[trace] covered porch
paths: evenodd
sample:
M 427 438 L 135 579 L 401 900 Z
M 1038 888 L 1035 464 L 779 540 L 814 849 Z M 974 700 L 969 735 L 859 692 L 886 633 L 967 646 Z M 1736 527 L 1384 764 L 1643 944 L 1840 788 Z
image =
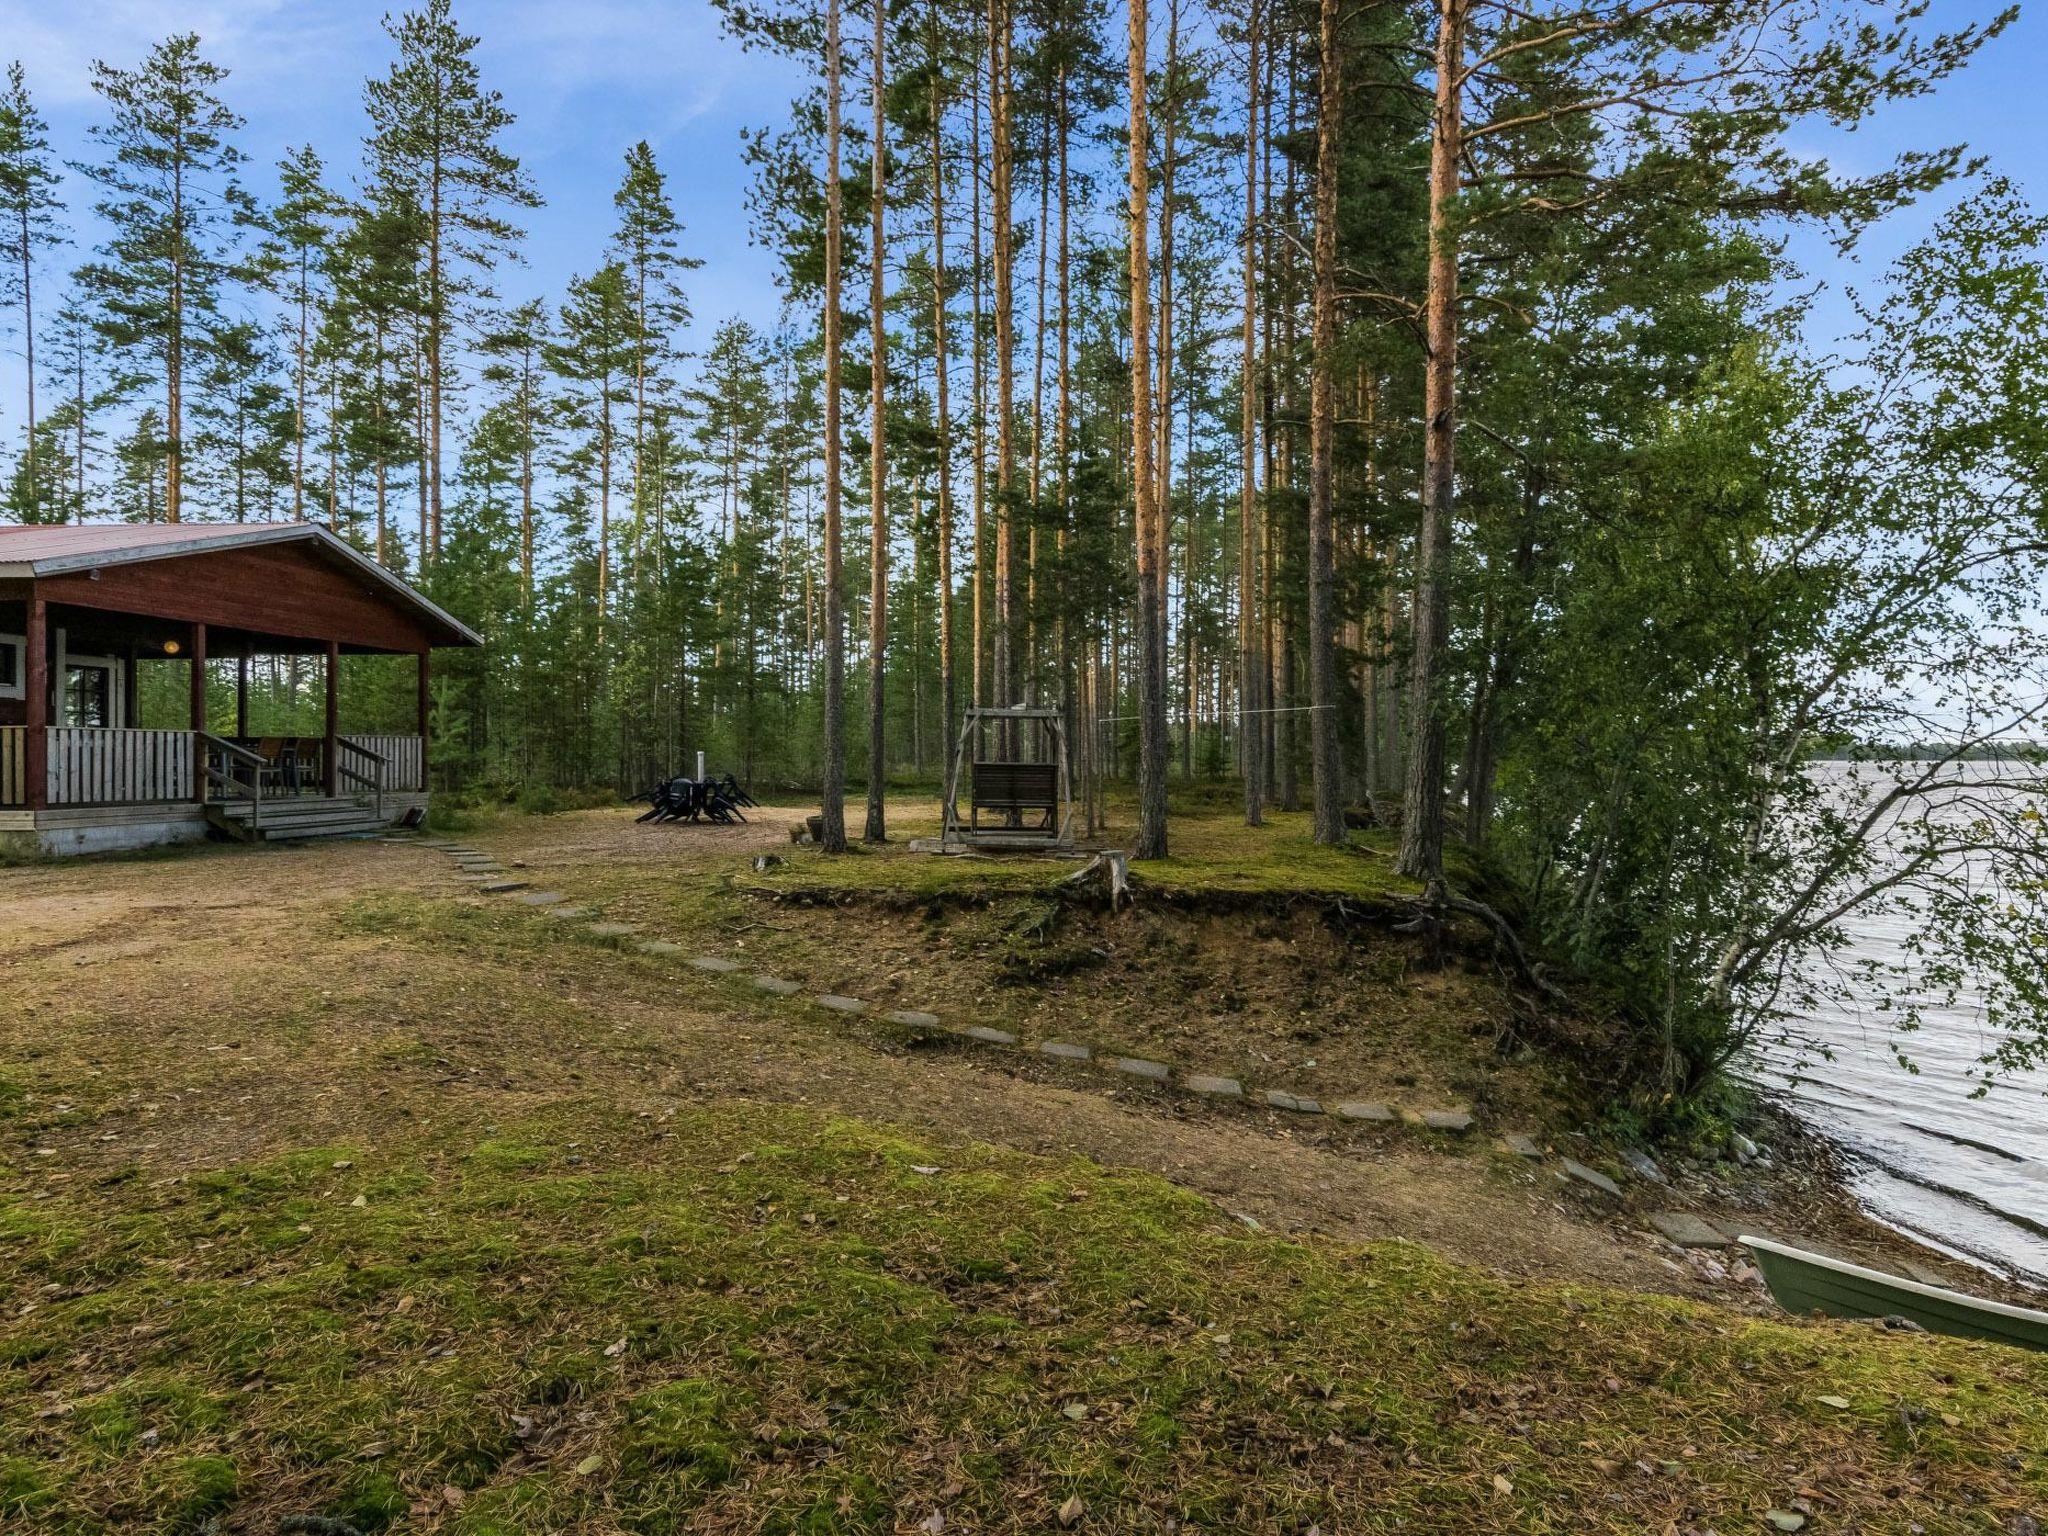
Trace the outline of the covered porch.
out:
M 473 633 L 332 534 L 306 525 L 187 527 L 0 528 L 0 832 L 50 853 L 136 847 L 215 834 L 253 839 L 358 833 L 401 820 L 427 805 L 432 650 L 438 645 L 478 643 Z M 382 678 L 374 711 L 352 720 L 342 658 L 359 655 L 410 657 L 410 679 Z M 281 724 L 276 708 L 252 730 L 252 670 L 289 667 L 297 717 Z M 410 701 L 393 700 L 408 681 Z

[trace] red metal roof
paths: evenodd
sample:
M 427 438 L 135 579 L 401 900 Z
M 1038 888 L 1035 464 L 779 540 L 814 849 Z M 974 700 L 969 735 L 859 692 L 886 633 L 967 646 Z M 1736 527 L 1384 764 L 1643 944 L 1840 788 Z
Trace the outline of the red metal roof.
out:
M 0 525 L 0 578 L 33 579 L 111 565 L 178 557 L 208 551 L 269 544 L 310 544 L 325 555 L 353 569 L 403 603 L 431 617 L 457 637 L 455 643 L 482 644 L 481 637 L 395 574 L 319 524 L 289 522 L 238 524 L 204 523 L 156 524 L 112 523 L 53 525 Z
M 121 524 L 0 525 L 0 564 L 31 563 L 38 565 L 83 556 L 118 553 L 132 558 L 152 553 L 171 554 L 188 552 L 194 543 L 222 544 L 252 538 L 264 543 L 301 531 L 313 533 L 315 525 L 301 523 L 265 524 Z

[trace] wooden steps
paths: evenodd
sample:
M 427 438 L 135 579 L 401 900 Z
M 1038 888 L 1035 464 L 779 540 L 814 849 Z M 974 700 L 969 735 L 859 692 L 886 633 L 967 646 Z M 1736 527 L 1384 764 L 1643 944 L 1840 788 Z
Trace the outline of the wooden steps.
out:
M 286 841 L 372 834 L 383 830 L 388 823 L 374 808 L 353 798 L 298 796 L 263 801 L 260 820 L 254 824 L 254 807 L 246 800 L 206 805 L 208 823 L 239 841 Z

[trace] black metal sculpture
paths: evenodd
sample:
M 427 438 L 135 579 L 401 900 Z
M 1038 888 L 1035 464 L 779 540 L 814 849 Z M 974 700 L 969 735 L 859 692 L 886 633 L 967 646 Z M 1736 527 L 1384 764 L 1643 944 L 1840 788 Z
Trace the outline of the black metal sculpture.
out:
M 730 773 L 721 777 L 696 780 L 679 776 L 660 781 L 635 799 L 648 802 L 650 808 L 635 819 L 639 822 L 709 822 L 721 825 L 744 824 L 746 820 L 741 807 L 758 805 Z

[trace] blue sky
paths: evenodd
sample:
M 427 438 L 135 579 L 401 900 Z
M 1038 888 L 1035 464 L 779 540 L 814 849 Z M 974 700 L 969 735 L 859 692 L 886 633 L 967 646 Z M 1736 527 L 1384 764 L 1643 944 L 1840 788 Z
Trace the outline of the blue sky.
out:
M 458 0 L 460 22 L 482 37 L 480 66 L 519 118 L 510 140 L 548 201 L 530 220 L 529 269 L 502 275 L 507 296 L 558 295 L 567 276 L 592 266 L 612 223 L 611 198 L 626 145 L 645 136 L 669 174 L 692 252 L 705 261 L 690 283 L 700 339 L 718 319 L 737 312 L 764 324 L 776 313 L 772 263 L 748 243 L 739 137 L 742 128 L 778 121 L 801 78 L 796 64 L 742 50 L 726 37 L 706 0 Z M 249 121 L 242 140 L 267 191 L 269 167 L 286 145 L 311 141 L 335 164 L 353 155 L 362 133 L 361 89 L 364 78 L 383 69 L 390 54 L 378 0 L 0 0 L 0 60 L 20 56 L 62 153 L 77 158 L 90 152 L 85 132 L 99 111 L 87 73 L 92 58 L 131 65 L 168 31 L 196 30 L 210 56 L 233 71 L 224 94 Z M 1827 152 L 1848 164 L 1876 164 L 1897 148 L 1966 140 L 2043 201 L 2048 199 L 2048 2 L 2031 0 L 2019 24 L 1970 70 L 1929 99 L 1907 104 L 1857 135 L 1828 137 Z M 1932 206 L 1904 215 L 1867 242 L 1861 265 L 1869 269 L 1924 231 L 1936 210 Z M 1996 11 L 1994 0 L 1935 0 L 1935 15 L 1949 25 Z M 1855 273 L 1810 241 L 1800 247 L 1813 276 L 1839 283 Z M 16 385 L 0 381 L 0 415 L 14 417 Z M 1842 310 L 1823 305 L 1823 327 Z M 73 204 L 88 201 L 74 184 Z
M 594 266 L 615 218 L 610 202 L 629 143 L 648 138 L 668 174 L 692 252 L 706 262 L 689 287 L 703 323 L 737 312 L 768 320 L 777 306 L 770 266 L 748 244 L 739 130 L 774 120 L 800 81 L 793 64 L 742 50 L 723 35 L 712 7 L 693 0 L 457 0 L 459 22 L 483 39 L 478 54 L 486 82 L 502 92 L 519 119 L 509 139 L 548 202 L 530 220 L 529 269 L 502 275 L 507 296 L 558 295 L 568 275 Z M 0 0 L 0 61 L 21 57 L 58 149 L 69 159 L 89 156 L 88 128 L 100 111 L 88 79 L 92 59 L 132 66 L 167 32 L 196 30 L 208 56 L 232 71 L 223 95 L 249 122 L 239 142 L 251 159 L 250 181 L 267 194 L 273 184 L 269 169 L 286 145 L 312 142 L 333 165 L 352 159 L 363 133 L 362 82 L 386 67 L 392 50 L 380 23 L 389 6 L 365 0 Z M 87 188 L 67 188 L 74 206 L 87 203 Z

